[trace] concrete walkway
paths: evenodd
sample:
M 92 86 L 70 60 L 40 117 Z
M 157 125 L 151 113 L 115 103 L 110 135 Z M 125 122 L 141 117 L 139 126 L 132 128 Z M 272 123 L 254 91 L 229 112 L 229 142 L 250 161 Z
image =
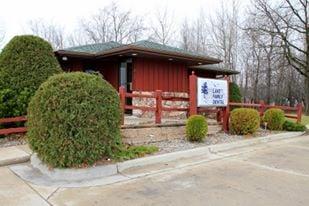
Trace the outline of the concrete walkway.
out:
M 13 164 L 22 163 L 29 161 L 32 152 L 28 146 L 29 145 L 18 145 L 20 146 L 16 146 L 6 147 L 0 148 L 0 166 L 5 166 Z
M 9 167 L 0 167 L 0 205 L 129 205 L 230 205 L 309 205 L 309 135 L 295 138 L 282 140 L 218 153 L 222 158 L 207 162 L 200 158 L 188 159 L 124 171 L 123 175 L 136 178 L 121 181 L 117 183 L 101 186 L 72 188 L 39 186 L 31 184 L 22 180 L 11 171 Z M 192 163 L 182 167 L 184 162 Z M 150 173 L 146 176 L 138 176 L 144 173 Z

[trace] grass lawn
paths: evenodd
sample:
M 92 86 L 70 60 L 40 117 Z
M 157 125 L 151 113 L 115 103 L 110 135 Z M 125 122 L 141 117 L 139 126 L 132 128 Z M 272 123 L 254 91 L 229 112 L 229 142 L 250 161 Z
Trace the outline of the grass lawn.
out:
M 307 125 L 309 125 L 309 116 L 307 116 L 303 115 L 302 118 L 302 124 Z

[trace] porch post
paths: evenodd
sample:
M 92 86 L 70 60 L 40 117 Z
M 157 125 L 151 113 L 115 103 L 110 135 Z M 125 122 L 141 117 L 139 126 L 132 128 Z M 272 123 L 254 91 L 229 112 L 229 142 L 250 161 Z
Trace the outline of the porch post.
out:
M 197 76 L 196 76 L 194 71 L 192 71 L 192 73 L 189 77 L 189 116 L 198 114 L 197 113 Z

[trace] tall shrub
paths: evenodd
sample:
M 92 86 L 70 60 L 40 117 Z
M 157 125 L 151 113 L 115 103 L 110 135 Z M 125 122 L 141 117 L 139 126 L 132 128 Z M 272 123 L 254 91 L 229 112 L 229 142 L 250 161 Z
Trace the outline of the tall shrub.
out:
M 38 37 L 30 35 L 24 35 L 20 36 L 15 36 L 4 48 L 0 55 L 0 90 L 10 91 L 15 94 L 8 98 L 2 98 L 0 104 L 7 104 L 9 113 L 1 114 L 2 117 L 11 115 L 12 110 L 19 110 L 14 112 L 18 115 L 22 115 L 26 114 L 26 108 L 31 97 L 43 81 L 44 82 L 51 75 L 62 72 L 60 66 L 54 55 L 51 45 L 46 41 Z M 18 101 L 19 107 L 17 107 L 10 103 Z
M 236 83 L 232 82 L 229 85 L 229 101 L 232 102 L 241 102 L 242 97 L 239 86 Z
M 79 72 L 65 73 L 52 76 L 40 86 L 29 104 L 28 111 L 28 120 L 27 124 L 28 128 L 27 137 L 31 147 L 45 163 L 53 167 L 77 167 L 94 164 L 96 161 L 104 156 L 111 157 L 113 154 L 113 149 L 117 147 L 120 143 L 120 106 L 118 94 L 114 88 L 107 82 L 98 76 Z
M 208 129 L 208 125 L 205 117 L 201 115 L 193 115 L 189 117 L 186 123 L 186 138 L 190 141 L 195 141 L 200 142 L 204 140 L 207 134 Z

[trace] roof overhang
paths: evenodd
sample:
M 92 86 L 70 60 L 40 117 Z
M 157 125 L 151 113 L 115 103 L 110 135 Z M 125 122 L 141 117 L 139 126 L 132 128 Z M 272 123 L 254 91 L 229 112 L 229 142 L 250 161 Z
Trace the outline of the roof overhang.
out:
M 240 72 L 233 70 L 228 69 L 224 69 L 218 66 L 212 65 L 201 65 L 197 66 L 191 66 L 188 68 L 196 70 L 201 70 L 210 72 L 215 73 L 219 75 L 235 75 L 240 73 Z
M 179 52 L 171 52 L 152 49 L 150 49 L 133 45 L 129 45 L 120 47 L 112 49 L 111 49 L 107 51 L 95 53 L 75 52 L 76 51 L 59 50 L 54 53 L 58 56 L 64 56 L 80 58 L 95 59 L 99 59 L 106 58 L 114 56 L 130 56 L 134 54 L 159 57 L 164 58 L 169 58 L 193 62 L 197 62 L 201 64 L 216 64 L 222 62 L 221 60 L 215 58 L 203 56 L 195 55 L 184 54 Z

